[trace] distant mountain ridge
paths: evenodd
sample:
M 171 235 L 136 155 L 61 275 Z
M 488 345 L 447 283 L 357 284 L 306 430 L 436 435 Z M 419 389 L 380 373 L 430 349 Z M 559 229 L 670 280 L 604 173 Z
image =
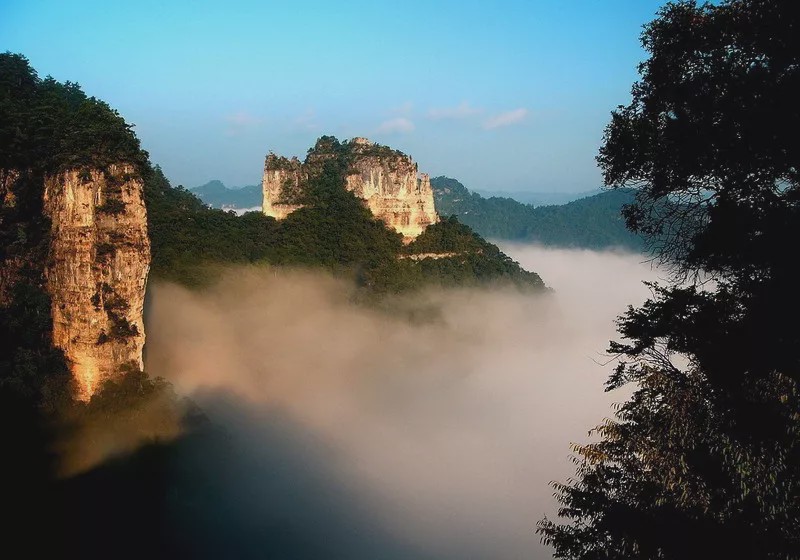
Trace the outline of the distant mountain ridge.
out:
M 643 249 L 643 240 L 626 229 L 621 213 L 622 206 L 633 201 L 634 191 L 627 189 L 605 191 L 561 205 L 535 206 L 519 202 L 510 198 L 496 197 L 485 198 L 477 193 L 471 192 L 457 180 L 443 176 L 431 179 L 437 212 L 442 216 L 456 215 L 460 221 L 488 239 L 541 243 L 546 246 L 597 249 L 622 248 L 638 251 Z
M 260 207 L 262 202 L 262 190 L 260 184 L 243 186 L 239 188 L 231 188 L 227 187 L 219 180 L 212 180 L 205 184 L 197 187 L 191 188 L 190 191 L 201 199 L 205 203 L 215 208 L 231 208 L 242 209 Z
M 436 210 L 441 217 L 455 216 L 482 236 L 490 239 L 539 243 L 547 246 L 594 249 L 623 248 L 636 251 L 643 250 L 642 239 L 627 230 L 620 212 L 623 205 L 633 201 L 633 191 L 628 189 L 605 191 L 597 190 L 580 193 L 528 193 L 527 200 L 535 200 L 542 204 L 547 200 L 570 201 L 545 205 L 526 204 L 510 197 L 494 196 L 486 197 L 476 192 L 472 192 L 456 179 L 442 176 L 430 179 L 433 190 Z M 207 204 L 215 208 L 230 209 L 245 209 L 262 207 L 262 189 L 260 184 L 236 188 L 228 188 L 218 179 L 189 190 Z
M 602 189 L 596 189 L 580 192 L 543 192 L 521 191 L 486 191 L 478 189 L 474 192 L 486 198 L 498 197 L 501 198 L 509 198 L 524 204 L 535 206 L 563 205 L 573 201 L 603 193 Z
M 188 189 L 207 204 L 215 208 L 224 208 L 243 209 L 261 206 L 262 200 L 262 188 L 260 184 L 248 185 L 240 187 L 228 187 L 222 181 L 215 179 L 201 185 Z M 473 191 L 485 198 L 508 198 L 527 205 L 537 206 L 562 205 L 579 199 L 586 198 L 602 193 L 601 188 L 587 191 L 572 193 L 516 191 L 487 191 L 479 190 Z

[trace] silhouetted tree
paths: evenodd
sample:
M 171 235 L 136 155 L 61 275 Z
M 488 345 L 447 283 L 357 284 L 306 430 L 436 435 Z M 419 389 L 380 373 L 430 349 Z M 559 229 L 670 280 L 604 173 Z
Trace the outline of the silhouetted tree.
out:
M 788 3 L 775 0 L 740 0 L 718 4 L 669 3 L 645 29 L 642 40 L 650 56 L 640 67 L 641 80 L 634 85 L 632 103 L 614 112 L 598 159 L 607 185 L 637 187 L 637 200 L 624 210 L 628 227 L 648 238 L 655 255 L 676 274 L 667 286 L 652 285 L 653 297 L 640 308 L 630 308 L 618 323 L 623 342 L 612 342 L 610 350 L 622 359 L 607 385 L 608 390 L 635 383 L 634 395 L 595 431 L 600 441 L 576 448 L 577 476 L 567 484 L 554 484 L 566 525 L 543 519 L 538 530 L 558 558 L 799 558 L 800 552 L 800 332 L 796 320 L 800 312 L 793 243 L 800 238 L 800 144 L 795 137 L 800 126 L 800 22 Z

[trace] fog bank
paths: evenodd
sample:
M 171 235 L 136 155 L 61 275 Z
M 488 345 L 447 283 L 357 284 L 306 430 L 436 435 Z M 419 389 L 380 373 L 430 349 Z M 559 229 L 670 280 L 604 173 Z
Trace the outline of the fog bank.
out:
M 504 246 L 504 250 L 556 291 L 535 297 L 507 291 L 465 290 L 431 292 L 397 303 L 400 309 L 417 308 L 411 321 L 406 313 L 392 313 L 352 304 L 349 286 L 320 275 L 262 269 L 236 269 L 208 291 L 192 292 L 170 284 L 155 285 L 148 327 L 147 372 L 169 378 L 179 391 L 193 396 L 214 421 L 230 429 L 236 451 L 231 460 L 239 475 L 222 480 L 231 496 L 242 496 L 242 517 L 283 521 L 298 531 L 308 528 L 308 538 L 331 539 L 324 546 L 328 557 L 359 558 L 417 557 L 506 559 L 551 557 L 535 535 L 535 524 L 546 513 L 552 516 L 556 508 L 548 482 L 567 479 L 574 471 L 568 459 L 570 442 L 587 440 L 587 431 L 610 414 L 610 405 L 626 395 L 602 393 L 602 386 L 612 367 L 603 351 L 615 333 L 613 320 L 630 304 L 640 303 L 649 293 L 640 281 L 657 277 L 639 255 L 542 249 L 528 246 Z M 342 525 L 345 518 L 347 531 L 322 531 Z

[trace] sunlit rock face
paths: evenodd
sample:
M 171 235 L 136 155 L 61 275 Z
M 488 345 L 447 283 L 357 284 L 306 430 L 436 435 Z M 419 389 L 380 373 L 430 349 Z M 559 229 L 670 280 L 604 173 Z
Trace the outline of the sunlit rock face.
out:
M 345 187 L 364 201 L 373 214 L 401 234 L 407 240 L 414 239 L 429 225 L 437 221 L 433 194 L 428 174 L 418 174 L 418 165 L 408 156 L 384 146 L 377 145 L 364 138 L 356 138 L 344 144 L 350 158 L 345 178 Z M 263 208 L 265 214 L 281 219 L 298 208 L 303 181 L 331 154 L 312 151 L 303 165 L 295 157 L 290 160 L 271 154 L 267 156 L 262 184 L 264 197 Z
M 52 300 L 53 344 L 64 351 L 79 388 L 79 398 L 87 401 L 103 380 L 123 373 L 128 368 L 143 369 L 142 352 L 144 344 L 143 309 L 147 276 L 150 264 L 150 248 L 142 183 L 130 165 L 115 165 L 105 171 L 68 171 L 46 178 L 43 210 L 51 220 L 50 254 L 45 269 L 47 288 Z
M 363 138 L 355 138 L 352 148 L 354 157 L 346 179 L 346 187 L 357 196 L 365 200 L 372 213 L 407 238 L 415 238 L 429 225 L 437 221 L 431 185 L 428 174 L 418 175 L 418 167 L 410 157 L 397 153 L 374 149 L 375 145 Z
M 264 214 L 280 220 L 302 206 L 295 202 L 299 195 L 300 183 L 306 176 L 303 166 L 296 157 L 289 159 L 270 153 L 266 158 L 262 183 L 263 198 L 262 207 Z

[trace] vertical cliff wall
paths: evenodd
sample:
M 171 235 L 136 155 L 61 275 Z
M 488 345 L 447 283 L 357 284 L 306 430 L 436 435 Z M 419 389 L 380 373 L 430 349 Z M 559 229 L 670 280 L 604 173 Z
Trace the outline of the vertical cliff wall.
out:
M 297 158 L 287 159 L 270 153 L 266 158 L 262 183 L 263 198 L 262 207 L 264 214 L 274 217 L 279 220 L 301 207 L 298 201 L 302 181 L 306 176 L 302 165 Z
M 146 283 L 150 262 L 150 249 L 142 183 L 129 165 L 111 165 L 106 172 L 97 170 L 69 171 L 45 178 L 44 211 L 51 220 L 50 254 L 45 269 L 47 288 L 52 300 L 53 344 L 63 350 L 79 386 L 79 399 L 88 399 L 104 379 L 121 373 L 128 367 L 143 368 L 142 354 L 145 338 L 142 318 Z
M 364 201 L 373 214 L 404 236 L 407 241 L 415 238 L 429 225 L 437 221 L 432 188 L 427 174 L 418 174 L 418 167 L 409 156 L 384 146 L 377 145 L 364 138 L 356 138 L 342 144 L 342 151 L 348 162 L 345 180 L 346 188 Z M 319 153 L 312 150 L 304 165 L 295 158 L 289 160 L 271 154 L 267 156 L 262 184 L 264 197 L 263 208 L 265 214 L 281 219 L 299 207 L 296 202 L 302 189 L 303 181 L 318 168 L 321 161 L 333 155 L 325 152 Z
M 367 205 L 374 215 L 407 238 L 415 238 L 429 225 L 437 221 L 432 190 L 428 174 L 421 174 L 418 178 L 418 166 L 410 157 L 375 145 L 363 138 L 355 138 L 351 144 L 352 160 L 346 180 L 347 189 L 366 201 Z

